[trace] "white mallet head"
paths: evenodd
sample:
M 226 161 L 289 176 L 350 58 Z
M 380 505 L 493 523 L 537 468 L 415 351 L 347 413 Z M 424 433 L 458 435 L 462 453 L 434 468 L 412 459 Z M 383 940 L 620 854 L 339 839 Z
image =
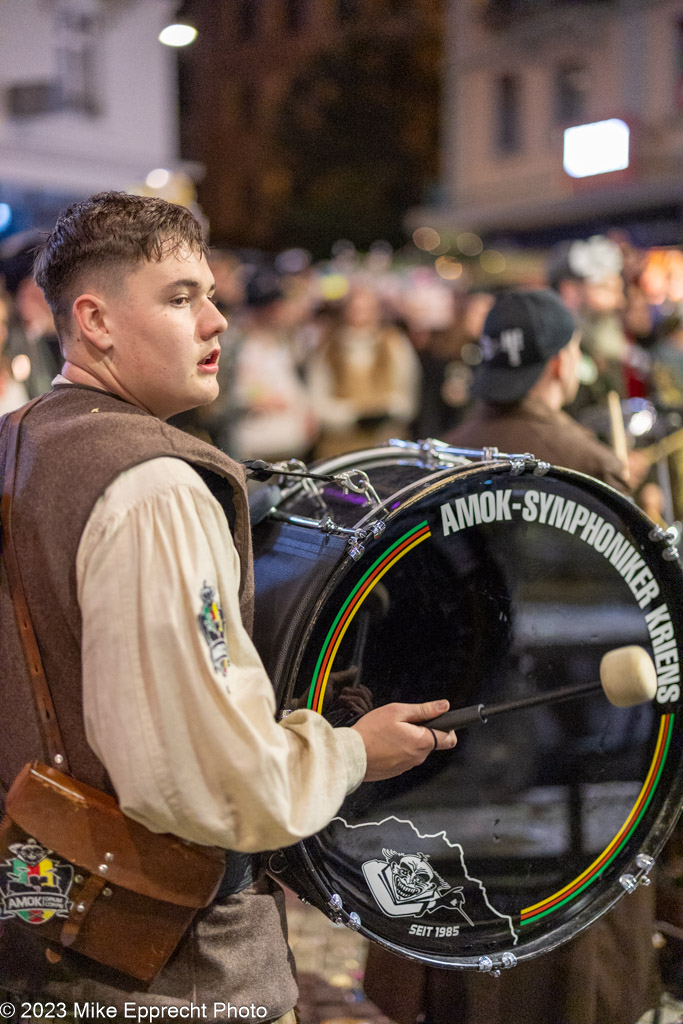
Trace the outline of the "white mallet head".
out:
M 655 668 L 650 656 L 642 647 L 633 645 L 614 649 L 603 656 L 600 665 L 600 678 L 603 690 L 609 701 L 616 707 L 631 707 L 654 699 L 657 689 L 657 677 Z

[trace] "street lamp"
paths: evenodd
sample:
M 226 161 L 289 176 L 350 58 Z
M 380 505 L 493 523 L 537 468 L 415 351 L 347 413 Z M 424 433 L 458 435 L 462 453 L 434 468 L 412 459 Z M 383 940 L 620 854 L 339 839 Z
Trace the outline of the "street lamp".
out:
M 193 42 L 197 36 L 197 30 L 191 25 L 179 23 L 173 23 L 165 27 L 160 33 L 158 38 L 161 43 L 168 46 L 177 47 L 183 47 Z

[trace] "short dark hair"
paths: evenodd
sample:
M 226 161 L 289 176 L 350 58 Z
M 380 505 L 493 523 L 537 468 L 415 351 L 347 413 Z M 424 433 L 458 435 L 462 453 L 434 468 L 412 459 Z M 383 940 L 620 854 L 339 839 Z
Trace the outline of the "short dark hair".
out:
M 86 273 L 106 270 L 108 276 L 123 275 L 144 261 L 159 261 L 183 249 L 188 249 L 207 256 L 208 250 L 200 224 L 188 209 L 155 197 L 146 197 L 111 191 L 96 194 L 85 200 L 73 204 L 61 213 L 54 228 L 37 252 L 34 265 L 34 276 L 52 311 L 59 335 L 66 330 L 69 323 L 75 287 Z

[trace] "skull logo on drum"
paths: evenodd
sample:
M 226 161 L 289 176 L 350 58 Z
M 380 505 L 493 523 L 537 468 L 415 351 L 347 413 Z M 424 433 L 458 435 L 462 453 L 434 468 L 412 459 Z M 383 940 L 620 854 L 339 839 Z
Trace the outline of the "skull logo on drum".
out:
M 392 917 L 408 916 L 419 917 L 440 907 L 458 910 L 469 921 L 462 908 L 465 901 L 462 887 L 453 887 L 442 878 L 429 862 L 429 856 L 419 852 L 412 854 L 400 853 L 391 849 L 382 849 L 384 860 L 365 861 L 363 871 L 368 885 L 377 903 L 384 913 Z
M 428 861 L 428 857 L 420 853 L 411 855 L 399 854 L 395 851 L 383 849 L 383 853 L 386 858 L 389 867 L 394 897 L 397 903 L 416 900 L 423 901 L 427 895 L 431 898 L 440 896 L 439 883 L 445 893 L 449 887 L 440 877 Z

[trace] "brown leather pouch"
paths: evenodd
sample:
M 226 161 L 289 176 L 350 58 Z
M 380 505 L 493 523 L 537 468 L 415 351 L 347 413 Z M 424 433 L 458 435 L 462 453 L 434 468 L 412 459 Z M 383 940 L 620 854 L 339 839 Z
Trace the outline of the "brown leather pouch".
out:
M 36 762 L 24 766 L 7 793 L 6 814 L 0 825 L 0 919 L 37 930 L 48 943 L 47 959 L 59 960 L 62 947 L 68 947 L 96 961 L 145 982 L 151 981 L 168 959 L 198 910 L 211 902 L 223 876 L 226 855 L 219 849 L 191 844 L 175 836 L 155 834 L 123 814 L 113 798 L 48 766 Z

